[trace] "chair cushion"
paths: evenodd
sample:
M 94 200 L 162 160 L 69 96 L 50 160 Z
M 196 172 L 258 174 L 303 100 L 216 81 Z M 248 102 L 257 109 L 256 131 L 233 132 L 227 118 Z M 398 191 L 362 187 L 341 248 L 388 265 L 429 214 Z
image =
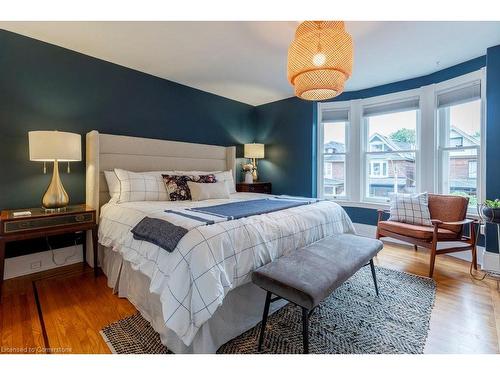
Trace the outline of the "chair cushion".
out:
M 267 264 L 253 272 L 252 279 L 255 284 L 268 291 L 308 309 L 315 307 L 345 281 L 355 273 L 383 248 L 382 241 L 349 234 L 342 234 L 336 236 L 328 237 Z
M 431 217 L 431 219 L 436 219 L 445 222 L 455 222 L 464 220 L 466 217 L 468 205 L 468 199 L 464 197 L 451 195 L 447 195 L 429 194 L 428 199 L 428 205 Z M 456 233 L 461 233 L 462 229 L 462 225 L 443 225 L 443 227 Z
M 423 240 L 431 241 L 433 236 L 434 227 L 414 225 L 410 224 L 391 221 L 381 221 L 378 223 L 378 227 L 383 230 L 397 234 L 415 238 Z M 457 233 L 445 228 L 438 228 L 438 239 L 443 240 L 451 239 L 455 239 L 458 237 Z

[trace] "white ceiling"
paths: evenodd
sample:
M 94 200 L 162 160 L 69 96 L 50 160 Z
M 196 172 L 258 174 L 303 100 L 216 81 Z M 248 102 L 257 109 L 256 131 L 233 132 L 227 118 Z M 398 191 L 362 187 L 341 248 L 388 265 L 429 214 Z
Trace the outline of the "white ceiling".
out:
M 108 61 L 252 105 L 258 105 L 293 96 L 293 89 L 286 80 L 286 59 L 288 46 L 292 39 L 298 22 L 179 22 L 0 22 L 1 28 L 57 45 Z M 486 48 L 500 43 L 500 22 L 356 22 L 346 22 L 347 31 L 353 36 L 355 47 L 353 75 L 346 85 L 346 91 L 358 90 L 396 81 L 421 76 L 485 54 Z

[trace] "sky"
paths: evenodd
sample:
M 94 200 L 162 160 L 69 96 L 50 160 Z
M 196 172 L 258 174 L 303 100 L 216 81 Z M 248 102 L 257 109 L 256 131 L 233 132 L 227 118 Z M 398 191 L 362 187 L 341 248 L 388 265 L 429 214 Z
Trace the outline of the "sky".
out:
M 475 101 L 466 103 L 450 107 L 450 116 L 451 124 L 471 135 L 474 135 L 475 133 L 480 131 L 480 122 L 481 118 L 480 114 L 481 108 L 481 104 L 480 100 Z

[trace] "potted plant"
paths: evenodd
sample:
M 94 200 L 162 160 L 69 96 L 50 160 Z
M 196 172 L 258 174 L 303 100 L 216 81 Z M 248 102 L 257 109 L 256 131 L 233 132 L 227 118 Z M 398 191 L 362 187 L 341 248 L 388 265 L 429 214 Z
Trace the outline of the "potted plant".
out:
M 500 224 L 500 199 L 497 199 L 493 200 L 486 200 L 482 206 L 482 214 L 485 220 L 492 223 Z

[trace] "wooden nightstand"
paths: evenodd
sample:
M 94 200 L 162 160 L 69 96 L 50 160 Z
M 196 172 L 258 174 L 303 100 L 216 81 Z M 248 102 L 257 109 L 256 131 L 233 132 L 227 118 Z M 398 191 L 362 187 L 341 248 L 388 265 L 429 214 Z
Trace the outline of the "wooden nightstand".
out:
M 267 194 L 271 194 L 272 190 L 272 184 L 269 182 L 255 182 L 253 183 L 237 183 L 236 186 L 236 191 L 239 192 L 264 193 Z
M 94 273 L 97 277 L 98 272 L 97 263 L 97 252 L 98 236 L 96 220 L 96 211 L 84 205 L 67 206 L 63 211 L 57 212 L 47 212 L 41 208 L 37 208 L 27 209 L 33 213 L 29 216 L 14 217 L 14 212 L 25 211 L 28 210 L 9 210 L 1 211 L 0 218 L 0 302 L 1 300 L 2 285 L 4 273 L 5 245 L 9 242 L 69 233 L 73 233 L 91 230 L 92 232 L 94 261 Z M 84 234 L 83 252 L 84 250 L 84 263 L 86 260 L 85 254 L 86 250 L 86 237 Z

